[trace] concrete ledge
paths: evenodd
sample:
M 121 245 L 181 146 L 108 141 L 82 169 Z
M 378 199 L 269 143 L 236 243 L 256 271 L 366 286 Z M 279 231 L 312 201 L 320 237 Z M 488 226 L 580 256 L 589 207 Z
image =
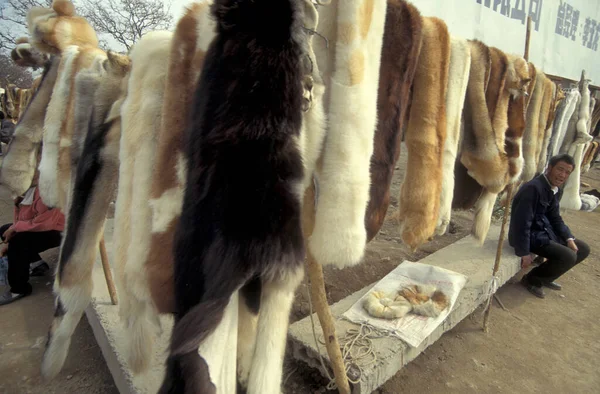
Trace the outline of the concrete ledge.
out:
M 352 394 L 362 394 L 371 393 L 393 376 L 405 365 L 414 359 L 423 351 L 475 310 L 484 300 L 490 281 L 495 258 L 500 230 L 499 227 L 492 227 L 483 246 L 479 246 L 472 237 L 467 237 L 432 254 L 418 262 L 441 267 L 464 274 L 469 278 L 455 304 L 452 311 L 446 319 L 418 348 L 413 348 L 398 338 L 390 337 L 373 340 L 374 349 L 378 360 L 376 364 L 363 367 L 363 375 L 359 384 L 355 385 L 352 390 Z M 289 331 L 294 359 L 300 360 L 317 369 L 325 376 L 319 358 L 319 349 L 329 369 L 329 360 L 323 345 L 317 350 L 314 341 L 310 316 L 292 324 Z M 520 271 L 519 259 L 515 257 L 513 249 L 505 242 L 500 268 L 497 276 L 499 280 L 498 286 L 502 285 Z M 330 307 L 334 316 L 338 318 L 376 284 L 374 282 Z M 336 331 L 340 337 L 350 328 L 359 328 L 356 324 L 343 320 L 336 320 Z M 315 314 L 317 338 L 322 338 L 323 334 Z

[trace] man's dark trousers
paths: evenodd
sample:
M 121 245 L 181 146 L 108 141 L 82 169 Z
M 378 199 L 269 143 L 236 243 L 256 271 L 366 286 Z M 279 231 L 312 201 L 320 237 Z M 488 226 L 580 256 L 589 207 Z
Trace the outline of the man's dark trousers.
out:
M 589 246 L 583 241 L 577 239 L 574 241 L 578 248 L 578 253 L 564 245 L 552 241 L 548 244 L 531 251 L 540 256 L 547 258 L 546 262 L 535 268 L 527 275 L 527 281 L 532 285 L 541 287 L 544 283 L 553 282 L 576 265 L 588 257 L 590 250 Z

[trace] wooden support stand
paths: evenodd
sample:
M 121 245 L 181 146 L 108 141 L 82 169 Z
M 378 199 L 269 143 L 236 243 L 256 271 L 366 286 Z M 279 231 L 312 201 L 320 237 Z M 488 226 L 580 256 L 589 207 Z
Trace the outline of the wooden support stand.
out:
M 501 259 L 503 246 L 506 234 L 506 226 L 510 213 L 510 207 L 512 200 L 515 184 L 509 184 L 507 188 L 505 204 L 504 205 L 504 214 L 501 227 L 501 231 L 498 243 L 496 256 L 492 274 L 492 280 L 496 275 L 499 268 Z M 525 60 L 529 61 L 529 53 L 531 34 L 531 25 L 532 23 L 531 16 L 528 15 L 527 22 L 524 56 Z M 487 333 L 488 331 L 489 316 L 491 310 L 492 302 L 489 302 L 484 314 L 483 331 Z
M 318 316 L 323 331 L 327 352 L 331 363 L 335 378 L 336 383 L 340 394 L 350 394 L 350 388 L 345 369 L 345 366 L 335 330 L 335 323 L 329 307 L 326 295 L 322 265 L 317 262 L 306 247 L 307 259 L 307 270 L 310 283 L 310 288 L 311 298 Z M 305 241 L 308 239 L 314 229 L 315 213 L 315 190 L 313 185 L 306 192 L 304 197 L 303 216 L 303 229 Z
M 104 237 L 103 235 L 99 244 L 100 255 L 103 269 L 105 276 L 106 281 L 112 304 L 117 306 L 118 302 L 117 294 L 112 275 L 106 249 Z

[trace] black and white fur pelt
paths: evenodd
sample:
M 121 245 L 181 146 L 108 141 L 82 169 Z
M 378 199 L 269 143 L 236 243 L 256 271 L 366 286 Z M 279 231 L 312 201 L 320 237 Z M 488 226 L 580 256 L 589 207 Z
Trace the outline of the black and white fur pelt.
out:
M 243 347 L 250 354 L 238 354 L 238 359 L 250 359 L 246 377 L 239 377 L 250 394 L 280 394 L 282 368 L 290 309 L 295 291 L 303 276 L 304 247 L 301 226 L 301 202 L 303 173 L 302 152 L 299 142 L 302 123 L 303 76 L 311 71 L 304 61 L 306 36 L 302 26 L 303 14 L 300 0 L 216 0 L 210 9 L 217 22 L 217 35 L 209 47 L 197 90 L 187 137 L 187 181 L 180 222 L 176 233 L 174 251 L 175 293 L 177 312 L 172 335 L 166 375 L 159 393 L 179 393 L 200 394 L 217 392 L 206 360 L 198 354 L 198 348 L 223 320 L 224 312 L 233 297 L 241 295 L 240 302 L 256 316 L 260 312 L 254 335 L 243 335 L 255 343 Z

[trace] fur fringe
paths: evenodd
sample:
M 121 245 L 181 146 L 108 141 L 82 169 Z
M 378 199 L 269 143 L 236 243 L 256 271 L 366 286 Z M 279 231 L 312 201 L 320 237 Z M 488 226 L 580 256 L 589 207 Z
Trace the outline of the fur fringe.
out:
M 414 250 L 433 236 L 436 228 L 439 213 L 442 183 L 442 157 L 447 133 L 445 97 L 447 88 L 450 58 L 450 36 L 444 22 L 437 18 L 423 18 L 423 42 L 417 70 L 414 77 L 411 110 L 405 139 L 408 152 L 408 163 L 399 198 L 399 212 L 400 230 L 403 242 Z
M 370 184 L 369 165 L 373 151 L 373 142 L 376 125 L 377 105 L 377 89 L 379 82 L 380 63 L 387 3 L 383 1 L 370 2 L 369 12 L 364 12 L 364 2 L 357 0 L 337 2 L 337 41 L 335 45 L 335 67 L 328 82 L 329 94 L 328 120 L 329 126 L 317 178 L 318 186 L 318 197 L 314 230 L 308 241 L 308 247 L 317 261 L 324 265 L 334 265 L 341 268 L 358 264 L 362 260 L 366 243 L 365 214 L 369 198 Z M 335 7 L 333 3 L 326 7 Z
M 461 136 L 461 117 L 463 109 L 471 64 L 470 46 L 467 41 L 456 37 L 451 37 L 451 54 L 449 67 L 448 88 L 447 86 L 446 99 L 447 129 L 442 158 L 442 186 L 440 200 L 440 209 L 436 229 L 436 235 L 444 235 L 451 220 L 452 200 L 455 185 L 454 174 L 454 165 L 456 161 L 458 146 Z
M 371 175 L 370 197 L 365 218 L 365 225 L 367 232 L 367 242 L 374 238 L 380 229 L 384 221 L 390 201 L 390 187 L 395 166 L 400 154 L 402 134 L 407 109 L 410 98 L 410 89 L 414 76 L 421 47 L 422 20 L 418 11 L 413 5 L 401 0 L 389 0 L 388 4 L 383 42 L 377 104 L 378 110 L 378 121 L 374 139 L 374 150 L 371 159 L 370 171 Z

